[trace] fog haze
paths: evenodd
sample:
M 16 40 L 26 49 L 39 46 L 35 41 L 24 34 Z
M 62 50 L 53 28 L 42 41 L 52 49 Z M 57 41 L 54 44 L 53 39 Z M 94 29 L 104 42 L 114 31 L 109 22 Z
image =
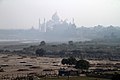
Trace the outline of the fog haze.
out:
M 0 0 L 0 29 L 27 29 L 32 27 L 33 26 L 36 28 L 38 28 L 38 21 L 39 17 L 42 23 L 44 18 L 47 20 L 51 19 L 51 15 L 57 11 L 61 19 L 66 19 L 71 22 L 73 17 L 77 26 L 78 27 L 83 26 L 92 27 L 92 26 L 100 24 L 106 26 L 111 25 L 120 26 L 120 22 L 119 24 L 120 18 L 120 1 L 118 0 Z

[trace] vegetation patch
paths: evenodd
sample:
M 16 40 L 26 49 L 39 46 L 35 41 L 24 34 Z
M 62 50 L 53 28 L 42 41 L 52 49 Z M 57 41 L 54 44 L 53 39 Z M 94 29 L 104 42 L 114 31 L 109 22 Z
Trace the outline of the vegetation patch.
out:
M 41 69 L 41 67 L 39 66 L 34 66 L 30 67 L 30 69 Z
M 21 62 L 19 63 L 27 63 L 23 61 Z

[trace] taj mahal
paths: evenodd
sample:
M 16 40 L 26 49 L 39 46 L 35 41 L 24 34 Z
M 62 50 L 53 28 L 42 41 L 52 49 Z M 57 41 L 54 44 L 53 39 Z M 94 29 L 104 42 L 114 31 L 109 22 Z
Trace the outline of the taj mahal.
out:
M 60 32 L 61 33 L 66 32 L 70 32 L 75 30 L 76 28 L 76 26 L 74 22 L 74 18 L 71 22 L 68 22 L 65 20 L 60 19 L 57 13 L 57 12 L 53 14 L 51 20 L 46 21 L 45 18 L 43 23 L 40 23 L 40 18 L 39 21 L 39 31 L 41 32 L 45 32 L 47 33 L 51 32 L 55 32 L 59 33 Z

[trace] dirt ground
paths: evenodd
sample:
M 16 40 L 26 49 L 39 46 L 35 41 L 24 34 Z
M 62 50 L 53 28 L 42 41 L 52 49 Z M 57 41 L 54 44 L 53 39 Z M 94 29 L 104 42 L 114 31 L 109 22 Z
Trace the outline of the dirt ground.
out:
M 0 54 L 0 64 L 1 68 L 5 71 L 4 72 L 0 72 L 0 76 L 7 76 L 11 75 L 12 76 L 27 75 L 29 73 L 35 73 L 42 74 L 46 74 L 44 70 L 52 70 L 50 74 L 58 74 L 58 72 L 57 72 L 61 65 L 61 58 L 57 58 L 41 57 L 32 57 L 28 56 L 12 55 L 6 55 Z
M 6 76 L 9 77 L 7 76 L 11 77 L 22 76 L 27 76 L 27 74 L 31 73 L 35 73 L 43 75 L 50 74 L 56 74 L 56 75 L 58 74 L 58 70 L 62 67 L 66 67 L 66 66 L 61 64 L 61 62 L 62 58 L 58 58 L 42 57 L 37 57 L 33 56 L 35 57 L 28 56 L 14 55 L 0 54 L 0 65 L 1 69 L 5 70 L 3 71 L 4 72 L 0 71 L 0 78 L 2 78 Z M 107 61 L 103 60 L 105 61 L 100 60 L 102 61 L 96 60 L 89 60 L 90 64 L 98 64 L 96 63 L 105 64 L 110 64 L 108 63 L 113 64 L 120 63 L 119 61 L 111 61 L 105 60 Z M 94 68 L 92 67 L 90 67 L 93 68 L 94 70 L 95 66 Z

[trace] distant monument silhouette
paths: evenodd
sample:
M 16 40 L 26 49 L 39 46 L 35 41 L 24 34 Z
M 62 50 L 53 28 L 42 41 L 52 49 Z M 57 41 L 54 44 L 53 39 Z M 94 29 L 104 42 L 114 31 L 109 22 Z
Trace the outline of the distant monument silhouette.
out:
M 76 27 L 76 26 L 74 22 L 74 18 L 73 21 L 68 23 L 66 20 L 64 20 L 60 19 L 56 11 L 52 16 L 51 20 L 45 21 L 45 17 L 44 20 L 44 22 L 42 23 L 40 23 L 40 18 L 39 21 L 39 31 L 42 32 L 52 32 L 63 33 L 65 31 L 69 31 L 67 30 L 71 31 L 77 28 Z

